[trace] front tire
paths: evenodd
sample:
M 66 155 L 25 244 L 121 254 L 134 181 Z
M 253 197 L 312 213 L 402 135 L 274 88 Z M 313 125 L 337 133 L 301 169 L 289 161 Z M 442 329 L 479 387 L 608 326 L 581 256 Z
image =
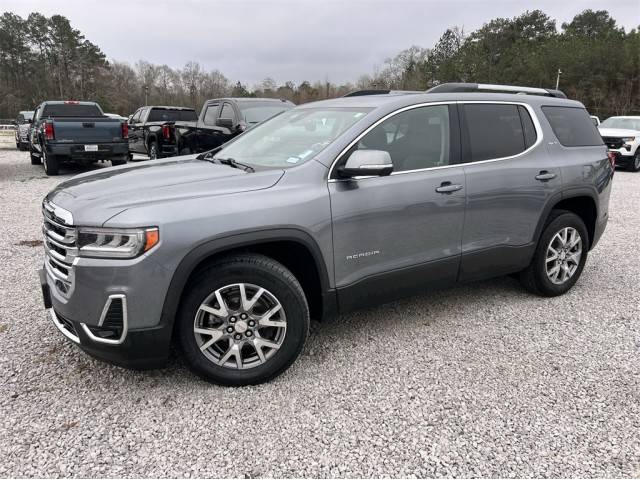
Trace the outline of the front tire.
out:
M 636 153 L 630 163 L 629 162 L 628 170 L 632 172 L 636 172 L 640 171 L 640 148 L 639 146 L 636 152 Z
M 176 319 L 179 345 L 191 370 L 206 380 L 214 383 L 231 386 L 242 386 L 265 382 L 284 372 L 295 360 L 302 350 L 308 334 L 309 324 L 309 308 L 302 288 L 293 274 L 281 264 L 265 256 L 254 254 L 243 254 L 222 259 L 210 265 L 196 276 L 189 284 L 188 291 Z
M 587 258 L 589 246 L 589 239 L 586 227 L 581 218 L 575 214 L 564 210 L 554 210 L 548 219 L 537 246 L 531 263 L 525 270 L 520 273 L 520 281 L 524 288 L 533 293 L 542 296 L 551 297 L 561 295 L 570 290 L 577 281 L 581 274 Z

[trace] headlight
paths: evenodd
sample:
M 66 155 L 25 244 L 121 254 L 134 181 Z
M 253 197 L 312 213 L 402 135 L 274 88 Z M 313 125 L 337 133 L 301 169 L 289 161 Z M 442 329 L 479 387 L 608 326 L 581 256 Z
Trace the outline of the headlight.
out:
M 625 137 L 627 138 L 622 138 L 622 141 L 626 143 L 631 143 L 635 141 L 635 137 Z
M 159 241 L 159 233 L 158 228 L 117 229 L 103 228 L 78 227 L 78 241 L 79 255 L 85 257 L 108 258 L 133 258 L 153 248 Z

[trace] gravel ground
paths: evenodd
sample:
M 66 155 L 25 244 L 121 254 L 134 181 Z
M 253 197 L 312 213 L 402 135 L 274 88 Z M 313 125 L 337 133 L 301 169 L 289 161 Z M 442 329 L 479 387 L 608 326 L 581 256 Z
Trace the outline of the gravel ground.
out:
M 6 147 L 0 150 L 1 263 L 0 328 L 0 477 L 51 476 L 102 477 L 239 477 L 243 478 L 360 477 L 640 477 L 640 264 L 638 260 L 640 232 L 640 174 L 616 172 L 609 226 L 576 287 L 566 296 L 545 300 L 528 294 L 509 278 L 480 282 L 351 314 L 330 323 L 315 325 L 304 354 L 288 372 L 270 384 L 240 389 L 214 387 L 195 378 L 176 357 L 165 370 L 141 373 L 124 370 L 92 360 L 57 333 L 44 312 L 36 272 L 43 256 L 42 247 L 28 242 L 40 240 L 40 199 L 67 175 L 46 179 L 41 167 L 30 166 L 27 153 Z

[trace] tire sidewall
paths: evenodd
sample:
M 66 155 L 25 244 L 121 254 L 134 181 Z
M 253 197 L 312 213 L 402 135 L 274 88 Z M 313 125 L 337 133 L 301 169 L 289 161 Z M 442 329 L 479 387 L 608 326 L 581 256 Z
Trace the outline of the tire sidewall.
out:
M 220 384 L 236 386 L 261 383 L 275 377 L 289 367 L 301 352 L 307 337 L 309 325 L 309 312 L 304 295 L 300 296 L 300 292 L 283 277 L 259 266 L 242 263 L 227 263 L 206 271 L 197 277 L 190 287 L 189 292 L 183 301 L 177 318 L 178 324 L 178 339 L 186 359 L 193 370 L 206 380 Z M 265 288 L 279 300 L 285 312 L 287 323 L 287 330 L 283 343 L 276 353 L 265 364 L 244 370 L 231 369 L 216 365 L 207 359 L 200 351 L 193 332 L 193 326 L 198 308 L 211 293 L 224 286 L 244 282 Z
M 589 238 L 588 233 L 583 221 L 576 215 L 569 212 L 561 214 L 552 220 L 545 228 L 538 244 L 534 261 L 536 281 L 538 285 L 547 296 L 557 296 L 565 293 L 573 287 L 581 275 L 587 259 L 589 246 Z M 576 271 L 572 277 L 564 283 L 559 285 L 552 282 L 548 277 L 546 271 L 546 253 L 549 245 L 552 239 L 559 231 L 566 227 L 572 227 L 576 229 L 581 238 L 582 244 L 582 252 L 580 262 Z
M 149 155 L 150 159 L 158 159 L 157 145 L 155 141 L 154 141 L 150 143 L 149 150 Z

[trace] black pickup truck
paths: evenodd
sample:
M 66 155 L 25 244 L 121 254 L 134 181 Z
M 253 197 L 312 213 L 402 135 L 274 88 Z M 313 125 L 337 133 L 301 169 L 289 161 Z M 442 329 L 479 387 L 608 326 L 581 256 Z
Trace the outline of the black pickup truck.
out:
M 186 154 L 203 152 L 217 147 L 259 123 L 295 106 L 292 102 L 286 100 L 263 98 L 220 98 L 206 101 L 202 109 L 197 121 L 176 123 L 173 130 L 177 147 L 180 154 Z
M 94 102 L 64 101 L 44 101 L 35 110 L 29 144 L 31 162 L 33 165 L 43 163 L 46 174 L 50 176 L 58 174 L 60 164 L 69 161 L 84 164 L 99 161 L 110 160 L 114 166 L 126 163 L 129 155 L 128 142 L 128 126 L 125 122 L 105 116 L 99 105 Z
M 130 118 L 128 122 L 129 130 L 129 147 L 130 153 L 138 153 L 147 155 L 152 159 L 174 156 L 180 153 L 176 139 L 175 128 L 181 125 L 190 125 L 197 121 L 197 115 L 194 109 L 170 106 L 146 106 L 138 109 Z

